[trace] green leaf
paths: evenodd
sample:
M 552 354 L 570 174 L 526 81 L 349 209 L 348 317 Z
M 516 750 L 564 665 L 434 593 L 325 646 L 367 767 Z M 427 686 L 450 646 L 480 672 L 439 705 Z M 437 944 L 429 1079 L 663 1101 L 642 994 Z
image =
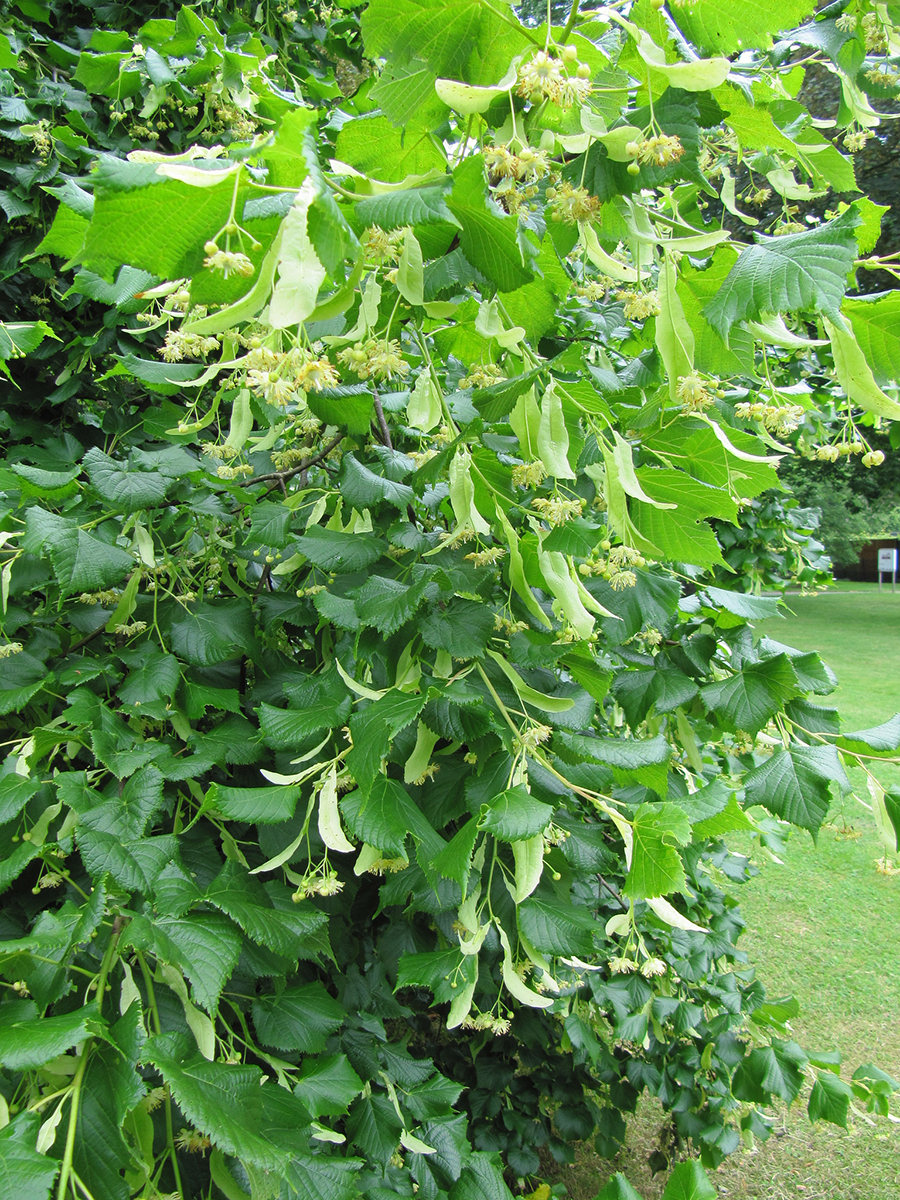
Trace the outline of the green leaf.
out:
M 294 1090 L 295 1094 L 314 1117 L 344 1115 L 351 1101 L 363 1090 L 364 1085 L 345 1055 L 339 1054 L 326 1057 L 305 1057 L 300 1068 L 300 1078 Z
M 607 530 L 605 526 L 594 524 L 579 516 L 553 528 L 543 540 L 542 544 L 544 549 L 583 559 L 590 558 L 598 549 L 601 543 L 607 536 Z
M 667 1183 L 662 1200 L 716 1200 L 717 1193 L 700 1163 L 693 1158 L 675 1165 Z
M 659 713 L 672 711 L 690 702 L 699 690 L 696 682 L 677 668 L 625 671 L 616 678 L 613 691 L 624 710 L 632 727 L 636 727 L 646 716 L 651 706 Z
M 41 1121 L 38 1113 L 26 1110 L 0 1131 L 0 1187 L 5 1195 L 21 1200 L 47 1200 L 60 1165 L 57 1160 L 45 1154 L 40 1154 L 34 1149 Z
M 666 803 L 656 805 L 642 804 L 634 815 L 632 861 L 625 885 L 625 893 L 632 899 L 650 898 L 684 890 L 686 883 L 683 866 L 677 847 L 687 845 L 691 839 L 690 823 L 686 811 L 673 804 Z
M 348 1138 L 365 1155 L 386 1167 L 398 1145 L 404 1124 L 387 1095 L 376 1093 L 358 1098 L 351 1108 L 346 1124 Z
M 20 775 L 13 772 L 0 777 L 0 825 L 4 824 L 17 816 L 42 785 L 40 779 Z
M 202 601 L 179 613 L 172 621 L 170 628 L 171 648 L 182 660 L 197 666 L 212 666 L 244 654 L 253 654 L 256 644 L 253 628 L 253 620 L 249 603 L 243 599 Z
M 80 592 L 91 592 L 110 587 L 121 580 L 134 566 L 134 559 L 127 552 L 78 528 L 76 521 L 52 514 L 36 506 L 28 508 L 23 546 L 29 552 L 40 555 L 43 551 L 49 557 L 56 578 L 64 595 Z
M 754 48 L 766 49 L 771 47 L 774 35 L 785 29 L 791 29 L 812 13 L 816 6 L 813 0 L 742 0 L 740 11 L 726 6 L 685 5 L 677 7 L 673 15 L 674 21 L 692 43 L 703 52 L 729 55 Z
M 161 474 L 135 470 L 134 466 L 111 458 L 93 446 L 85 456 L 83 462 L 93 485 L 104 499 L 126 513 L 159 505 L 164 499 L 171 480 Z
M 533 895 L 517 905 L 516 917 L 520 929 L 531 945 L 539 950 L 558 955 L 590 955 L 594 950 L 594 934 L 602 932 L 601 927 L 585 909 L 570 903 L 564 903 L 541 896 Z
M 29 354 L 39 347 L 46 337 L 56 337 L 49 325 L 44 321 L 22 322 L 0 322 L 0 362 Z
M 461 1174 L 452 1187 L 449 1194 L 449 1200 L 511 1200 L 511 1194 L 504 1181 L 501 1166 L 494 1155 L 476 1151 L 467 1157 Z
M 146 643 L 135 650 L 122 652 L 119 657 L 130 668 L 128 676 L 118 690 L 118 697 L 123 705 L 142 705 L 171 698 L 180 680 L 178 661 L 174 656 L 163 653 L 155 643 Z
M 346 692 L 338 698 L 334 698 L 334 689 L 329 696 L 325 694 L 326 689 L 322 688 L 323 697 L 320 706 L 312 706 L 299 709 L 279 709 L 263 703 L 257 711 L 262 735 L 266 745 L 277 750 L 290 750 L 298 748 L 310 735 L 325 729 L 339 728 L 346 723 L 351 711 L 351 698 Z
M 93 216 L 80 259 L 87 268 L 109 279 L 123 262 L 141 268 L 162 279 L 189 278 L 203 269 L 204 243 L 215 236 L 228 223 L 234 189 L 234 165 L 204 159 L 178 168 L 166 166 L 174 175 L 161 174 L 159 165 L 138 163 L 103 156 L 93 177 L 95 203 Z M 204 183 L 202 187 L 184 181 L 191 177 Z M 210 170 L 201 170 L 204 161 Z
M 410 800 L 401 784 L 380 774 L 365 792 L 359 789 L 343 797 L 340 802 L 340 807 L 348 827 L 358 838 L 382 851 L 385 857 L 398 859 L 406 857 L 405 840 L 409 830 L 407 816 Z
M 361 511 L 368 507 L 372 507 L 383 500 L 403 512 L 414 500 L 413 490 L 407 485 L 395 481 L 378 474 L 359 462 L 352 453 L 347 453 L 342 460 L 340 482 L 341 494 L 347 504 Z
M 803 1082 L 807 1057 L 796 1043 L 774 1039 L 769 1047 L 755 1049 L 737 1066 L 732 1083 L 732 1090 L 736 1098 L 753 1103 L 768 1104 L 772 1095 L 778 1096 L 789 1104 L 797 1097 Z
M 821 312 L 837 321 L 847 282 L 847 275 L 857 254 L 857 245 L 853 232 L 860 222 L 859 214 L 851 210 L 809 232 L 769 238 L 757 236 L 758 245 L 746 247 L 724 282 L 717 296 L 703 311 L 705 317 L 725 340 L 736 321 L 759 318 L 762 314 L 800 311 Z
M 412 121 L 405 129 L 396 128 L 384 115 L 364 115 L 343 125 L 337 138 L 335 149 L 336 158 L 377 179 L 387 182 L 401 182 L 411 176 L 420 176 L 439 171 L 442 175 L 446 169 L 446 155 L 431 130 Z
M 808 1113 L 811 1121 L 824 1120 L 846 1129 L 848 1112 L 853 1095 L 853 1090 L 849 1084 L 831 1071 L 819 1071 L 808 1100 Z
M 281 1174 L 294 1153 L 301 1157 L 306 1147 L 307 1114 L 301 1102 L 285 1090 L 274 1085 L 261 1087 L 262 1073 L 257 1067 L 207 1061 L 191 1051 L 189 1039 L 185 1035 L 169 1033 L 148 1040 L 144 1055 L 145 1060 L 158 1068 L 183 1113 L 194 1127 L 214 1137 L 218 1148 L 262 1169 Z
M 401 63 L 418 59 L 427 64 L 432 74 L 477 85 L 493 85 L 509 66 L 510 57 L 527 47 L 525 36 L 501 21 L 509 12 L 509 0 L 500 0 L 497 5 L 482 0 L 386 0 L 374 0 L 366 8 L 360 20 L 366 51 L 373 56 L 387 57 Z
M 662 735 L 651 739 L 599 738 L 572 734 L 558 729 L 554 735 L 554 748 L 558 744 L 569 755 L 574 755 L 577 761 L 586 761 L 609 766 L 618 782 L 626 786 L 638 782 L 652 789 L 662 796 L 667 791 L 667 765 L 673 751 Z
M 427 576 L 409 585 L 396 580 L 374 575 L 356 593 L 354 607 L 362 625 L 374 627 L 385 636 L 390 636 L 410 619 L 423 602 L 428 584 Z
M 51 226 L 35 250 L 36 254 L 51 254 L 58 255 L 68 260 L 76 257 L 82 248 L 90 223 L 86 217 L 76 212 L 65 203 L 61 203 L 56 212 Z
M 405 693 L 392 688 L 383 696 L 355 714 L 349 722 L 353 745 L 347 757 L 347 764 L 360 787 L 368 787 L 374 780 L 395 736 L 418 716 L 425 702 L 424 696 Z
M 387 231 L 408 226 L 444 224 L 459 228 L 459 224 L 446 204 L 447 182 L 442 182 L 436 185 L 427 185 L 417 188 L 394 191 L 360 200 L 356 206 L 356 215 L 367 226 L 377 226 Z
M 834 746 L 806 746 L 792 745 L 789 750 L 777 749 L 769 760 L 747 774 L 744 779 L 747 806 L 759 804 L 783 819 L 816 835 L 829 810 L 831 799 L 830 785 L 836 782 L 844 793 L 851 787 Z
M 433 865 L 434 869 L 446 878 L 455 880 L 461 886 L 463 899 L 465 899 L 469 874 L 471 869 L 474 847 L 480 831 L 478 821 L 474 817 L 464 824 L 452 838 L 446 847 L 434 860 Z
M 324 390 L 320 392 L 312 391 L 307 395 L 307 403 L 313 414 L 324 423 L 346 428 L 351 435 L 360 435 L 368 433 L 374 413 L 374 404 L 372 392 L 366 384 L 349 384 Z
M 502 292 L 513 292 L 534 277 L 529 261 L 535 251 L 520 233 L 517 218 L 506 215 L 487 194 L 482 156 L 471 156 L 454 171 L 454 186 L 446 202 L 460 224 L 460 245 L 468 261 Z
M 321 983 L 313 982 L 300 986 L 288 988 L 276 996 L 266 996 L 253 1001 L 252 1008 L 254 1025 L 263 1044 L 285 1051 L 301 1051 L 305 1054 L 315 1054 L 324 1050 L 328 1036 L 343 1024 L 347 1014 L 340 1004 L 330 996 Z
M 128 1011 L 109 1029 L 109 1043 L 96 1045 L 92 1053 L 84 1076 L 75 1135 L 74 1169 L 95 1200 L 118 1200 L 122 1195 L 122 1175 L 132 1165 L 132 1154 L 124 1138 L 121 1127 L 127 1113 L 139 1102 L 147 1089 L 136 1068 L 144 1039 L 141 1006 L 133 1002 Z
M 642 1200 L 639 1195 L 625 1177 L 619 1171 L 614 1175 L 594 1198 L 594 1200 Z
M 34 1002 L 16 1000 L 0 1006 L 0 1065 L 18 1071 L 36 1068 L 64 1053 L 102 1028 L 103 1024 L 96 1003 L 92 1002 L 84 1007 L 59 1016 L 39 1017 Z
M 206 805 L 226 819 L 249 823 L 264 824 L 277 824 L 293 817 L 301 791 L 299 785 L 273 785 L 261 787 L 240 788 L 212 783 L 206 797 Z
M 529 838 L 543 831 L 553 818 L 553 807 L 533 798 L 522 784 L 502 792 L 482 807 L 478 822 L 478 828 L 492 834 L 502 841 L 513 842 Z
M 425 644 L 436 650 L 444 650 L 456 659 L 478 658 L 482 655 L 494 632 L 494 615 L 487 606 L 478 602 L 456 597 L 443 607 L 437 604 L 418 623 L 419 631 Z
M 704 704 L 726 728 L 741 730 L 755 734 L 800 691 L 795 673 L 788 655 L 780 654 L 775 657 L 750 665 L 723 681 L 707 685 L 701 689 L 701 696 Z
M 765 620 L 777 614 L 779 602 L 777 598 L 750 595 L 743 592 L 732 591 L 716 587 L 706 587 L 703 594 L 708 597 L 714 607 L 723 608 L 728 612 L 747 620 Z
M 268 892 L 258 880 L 235 862 L 228 860 L 204 893 L 205 900 L 228 916 L 254 941 L 289 959 L 305 956 L 305 941 L 327 921 L 327 916 L 308 904 L 291 904 L 287 888 L 281 889 L 280 898 L 285 905 L 276 907 Z
M 890 720 L 878 726 L 869 729 L 842 734 L 837 743 L 840 748 L 862 754 L 894 754 L 900 747 L 900 714 L 895 714 Z
M 895 290 L 870 296 L 846 299 L 842 307 L 843 314 L 849 319 L 858 344 L 875 374 L 882 382 L 896 378 L 897 364 L 900 359 L 900 295 Z
M 211 1014 L 215 1013 L 221 993 L 237 962 L 241 948 L 241 936 L 227 918 L 216 912 L 206 912 L 177 917 L 157 916 L 152 920 L 137 914 L 127 928 L 123 944 L 152 953 L 154 957 L 179 969 L 190 981 L 195 1000 Z

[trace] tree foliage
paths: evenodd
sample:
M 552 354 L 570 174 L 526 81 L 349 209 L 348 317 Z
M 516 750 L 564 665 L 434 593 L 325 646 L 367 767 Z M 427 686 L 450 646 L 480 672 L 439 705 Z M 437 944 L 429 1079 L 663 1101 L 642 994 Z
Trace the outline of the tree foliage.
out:
M 771 851 L 792 824 L 816 836 L 852 765 L 899 750 L 900 720 L 850 734 L 822 702 L 836 680 L 819 658 L 752 633 L 778 606 L 760 588 L 819 581 L 824 564 L 805 517 L 774 497 L 785 437 L 877 466 L 868 431 L 897 417 L 892 296 L 859 296 L 882 212 L 862 195 L 800 228 L 791 205 L 810 193 L 854 192 L 852 147 L 878 131 L 878 103 L 896 94 L 897 6 L 754 0 L 736 18 L 696 4 L 637 3 L 546 18 L 496 0 L 377 0 L 322 9 L 229 4 L 147 7 L 18 0 L 0 29 L 4 310 L 0 362 L 7 379 L 0 489 L 0 701 L 7 757 L 0 767 L 0 1069 L 0 1176 L 10 1194 L 120 1200 L 162 1197 L 500 1200 L 585 1139 L 613 1158 L 642 1092 L 661 1099 L 684 1151 L 665 1196 L 712 1196 L 706 1168 L 770 1127 L 764 1108 L 812 1083 L 809 1116 L 845 1125 L 852 1097 L 883 1115 L 897 1083 L 872 1064 L 843 1080 L 836 1055 L 809 1055 L 790 1036 L 794 1001 L 769 999 L 741 949 L 736 889 L 754 868 L 727 840 L 742 831 Z M 804 74 L 792 47 L 826 61 L 841 79 L 844 153 L 825 139 L 796 98 Z M 732 232 L 756 223 L 734 185 L 738 161 L 784 200 L 781 213 L 749 243 Z M 900 801 L 871 784 L 881 835 L 896 849 Z M 617 1175 L 600 1196 L 635 1194 Z

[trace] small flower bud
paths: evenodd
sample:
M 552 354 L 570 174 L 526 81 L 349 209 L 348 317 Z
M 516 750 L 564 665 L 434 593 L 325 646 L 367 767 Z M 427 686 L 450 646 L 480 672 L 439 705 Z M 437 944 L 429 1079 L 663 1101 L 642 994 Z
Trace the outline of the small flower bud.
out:
M 207 255 L 211 255 L 215 253 L 218 249 L 217 245 L 215 241 L 209 240 L 204 245 L 204 253 Z
M 628 164 L 626 169 L 629 174 L 633 176 L 639 175 L 641 170 L 640 165 L 636 162 L 632 162 Z
M 587 64 L 580 62 L 576 70 L 576 76 L 581 79 L 587 79 L 591 78 L 592 72 L 591 67 Z

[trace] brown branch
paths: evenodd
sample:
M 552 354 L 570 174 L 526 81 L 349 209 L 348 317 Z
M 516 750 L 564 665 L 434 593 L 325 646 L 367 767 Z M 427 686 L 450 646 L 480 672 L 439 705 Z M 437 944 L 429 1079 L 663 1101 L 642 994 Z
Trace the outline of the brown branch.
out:
M 262 498 L 279 487 L 284 491 L 284 486 L 286 482 L 295 476 L 307 471 L 324 460 L 340 443 L 343 439 L 344 435 L 340 433 L 324 446 L 320 452 L 311 458 L 303 460 L 295 467 L 283 472 L 273 472 L 251 478 L 244 482 L 241 487 L 249 487 L 259 483 L 265 483 L 273 481 L 271 486 L 263 493 Z M 232 511 L 238 511 L 244 504 L 240 504 Z
M 389 430 L 381 403 L 377 393 L 373 393 L 374 397 L 374 405 L 383 442 L 388 449 L 392 450 L 393 448 Z

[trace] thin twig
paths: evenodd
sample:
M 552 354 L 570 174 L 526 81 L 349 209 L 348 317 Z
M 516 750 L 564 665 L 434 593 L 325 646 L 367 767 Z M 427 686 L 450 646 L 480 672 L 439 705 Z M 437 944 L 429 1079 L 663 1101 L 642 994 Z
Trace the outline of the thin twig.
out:
M 374 405 L 383 442 L 387 448 L 392 450 L 393 446 L 385 416 L 378 394 L 373 392 L 374 398 Z
M 285 483 L 296 475 L 306 472 L 312 467 L 323 461 L 343 440 L 344 434 L 340 433 L 324 446 L 318 454 L 308 459 L 304 459 L 295 467 L 283 472 L 273 472 L 248 479 L 242 486 L 249 487 L 259 483 L 264 483 L 273 481 L 260 498 L 264 498 L 271 492 L 280 487 L 286 496 Z M 232 511 L 236 512 L 245 505 L 239 504 Z

